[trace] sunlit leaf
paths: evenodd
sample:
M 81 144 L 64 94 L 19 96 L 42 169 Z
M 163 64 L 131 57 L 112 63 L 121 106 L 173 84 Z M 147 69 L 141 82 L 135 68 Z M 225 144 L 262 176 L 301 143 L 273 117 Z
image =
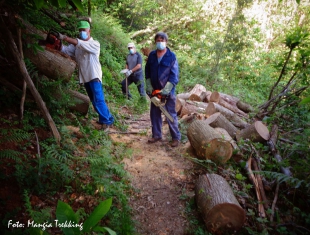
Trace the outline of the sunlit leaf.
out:
M 44 0 L 34 0 L 34 2 L 36 6 L 37 9 L 41 9 L 42 8 L 44 4 Z
M 74 4 L 78 9 L 79 10 L 83 12 L 84 12 L 84 10 L 80 0 L 72 0 L 72 1 Z

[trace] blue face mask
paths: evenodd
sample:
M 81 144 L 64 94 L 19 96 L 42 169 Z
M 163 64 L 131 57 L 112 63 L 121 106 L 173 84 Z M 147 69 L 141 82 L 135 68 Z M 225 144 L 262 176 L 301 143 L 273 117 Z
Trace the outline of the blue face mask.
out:
M 134 54 L 134 49 L 131 49 L 129 50 L 130 54 Z
M 86 31 L 81 31 L 79 34 L 81 39 L 84 40 L 86 40 L 88 37 L 88 35 Z
M 159 50 L 164 50 L 166 47 L 166 42 L 156 42 L 156 48 Z

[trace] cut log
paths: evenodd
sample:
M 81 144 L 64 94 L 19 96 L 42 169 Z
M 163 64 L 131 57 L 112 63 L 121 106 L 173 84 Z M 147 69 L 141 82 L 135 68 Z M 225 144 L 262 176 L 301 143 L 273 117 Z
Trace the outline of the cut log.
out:
M 243 129 L 249 125 L 249 124 L 236 115 L 234 112 L 216 103 L 214 103 L 212 102 L 215 108 L 216 112 L 219 112 L 227 118 L 232 124 L 238 128 Z M 186 103 L 192 104 L 199 107 L 204 108 L 206 109 L 209 105 L 210 103 L 201 102 L 191 101 L 187 100 Z
M 220 95 L 219 92 L 216 91 L 212 92 L 212 93 L 209 99 L 209 102 L 219 103 L 220 99 Z
M 260 121 L 257 121 L 250 125 L 244 129 L 237 133 L 236 137 L 238 142 L 242 139 L 244 139 L 242 140 L 248 139 L 254 142 L 260 142 L 262 143 L 267 141 L 270 137 L 269 131 L 267 127 Z
M 240 150 L 237 144 L 236 143 L 226 130 L 222 128 L 218 127 L 214 128 L 222 137 L 225 140 L 229 142 L 232 146 L 234 150 L 238 151 Z
M 205 95 L 206 89 L 203 85 L 197 84 L 196 84 L 193 89 L 189 92 L 190 95 L 188 99 L 194 101 L 200 101 L 200 102 L 204 100 L 205 99 Z
M 58 51 L 50 49 L 45 49 L 43 46 L 44 50 L 42 51 L 38 50 L 35 53 L 32 48 L 24 49 L 24 56 L 30 60 L 37 68 L 41 73 L 52 79 L 56 79 L 60 78 L 66 80 L 64 81 L 68 81 L 71 79 L 72 75 L 75 70 L 76 66 L 76 62 L 70 58 L 70 56 L 64 54 Z M 31 34 L 29 35 L 37 34 L 45 40 L 47 34 L 37 29 L 29 23 L 24 20 L 20 19 L 25 27 L 24 33 L 26 35 Z M 25 40 L 33 41 L 32 37 Z
M 213 114 L 217 112 L 215 106 L 213 102 L 209 102 L 207 107 L 205 111 L 206 115 L 207 118 L 211 116 Z
M 186 102 L 185 105 L 182 106 L 182 109 L 180 113 L 180 117 L 184 117 L 182 116 L 187 115 L 193 113 L 205 113 L 205 109 Z
M 234 106 L 236 106 L 237 103 L 240 99 L 236 97 L 223 93 L 220 93 L 221 100 L 222 99 L 226 101 L 226 102 Z
M 37 68 L 40 72 L 49 78 L 54 79 L 63 79 L 64 81 L 68 81 L 71 79 L 72 75 L 75 70 L 76 66 L 76 62 L 74 61 L 69 57 L 62 54 L 55 50 L 51 50 L 37 51 L 36 53 L 31 49 L 25 49 L 24 52 L 25 57 L 27 57 Z
M 236 106 L 230 104 L 223 99 L 220 99 L 218 103 L 222 106 L 232 111 L 236 114 L 242 117 L 248 118 L 249 117 L 248 114 L 245 113 Z
M 180 115 L 182 108 L 185 104 L 185 100 L 177 97 L 176 99 L 176 103 L 175 110 L 176 111 L 178 115 Z
M 189 93 L 179 93 L 181 94 L 177 94 L 177 98 L 185 100 L 189 99 L 189 98 L 191 94 Z
M 204 121 L 200 120 L 195 120 L 189 126 L 187 130 L 187 136 L 198 157 L 202 159 L 209 159 L 217 163 L 224 163 L 229 160 L 232 155 L 232 147 L 230 143 L 222 138 L 220 134 L 216 131 Z
M 205 92 L 205 96 L 204 100 L 201 101 L 205 102 L 209 102 L 210 97 L 212 93 L 211 91 L 207 91 Z
M 72 111 L 73 110 L 80 112 L 81 114 L 85 115 L 88 113 L 90 102 L 90 100 L 88 96 L 76 91 L 70 90 L 69 89 L 69 94 L 71 97 L 72 106 L 71 104 L 69 107 Z
M 243 111 L 247 113 L 251 112 L 253 111 L 253 107 L 249 104 L 246 103 L 239 100 L 236 105 L 237 105 L 238 108 Z
M 215 174 L 208 174 L 204 175 L 200 175 L 195 186 L 195 199 L 198 209 L 202 215 L 208 231 L 214 234 L 226 234 L 228 231 L 228 234 L 235 234 L 235 231 L 240 229 L 244 225 L 246 217 L 245 212 L 242 208 L 234 195 L 232 190 L 230 186 L 227 182 L 222 176 Z
M 214 128 L 219 127 L 225 129 L 233 139 L 235 139 L 237 130 L 238 130 L 228 119 L 219 112 L 217 112 L 215 113 L 206 119 L 206 123 L 212 127 Z

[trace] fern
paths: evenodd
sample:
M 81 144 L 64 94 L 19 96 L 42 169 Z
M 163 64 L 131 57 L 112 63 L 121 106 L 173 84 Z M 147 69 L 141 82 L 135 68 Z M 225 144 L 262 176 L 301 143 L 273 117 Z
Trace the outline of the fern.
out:
M 303 180 L 298 179 L 281 173 L 268 171 L 255 171 L 255 173 L 263 175 L 268 178 L 272 179 L 276 179 L 277 180 L 279 184 L 284 182 L 294 187 L 295 188 L 299 188 L 301 185 L 302 184 L 306 182 Z M 308 184 L 307 187 L 309 186 Z
M 25 155 L 20 152 L 14 150 L 6 149 L 5 149 L 0 151 L 0 159 L 4 158 L 9 159 L 11 159 L 19 163 L 20 161 L 21 163 L 21 158 L 18 156 L 23 156 Z
M 5 138 L 0 139 L 0 144 L 3 143 L 8 143 L 10 142 L 17 143 L 21 142 L 25 140 L 29 140 L 33 135 L 24 131 L 15 129 L 2 129 L 0 133 L 1 136 L 5 136 Z

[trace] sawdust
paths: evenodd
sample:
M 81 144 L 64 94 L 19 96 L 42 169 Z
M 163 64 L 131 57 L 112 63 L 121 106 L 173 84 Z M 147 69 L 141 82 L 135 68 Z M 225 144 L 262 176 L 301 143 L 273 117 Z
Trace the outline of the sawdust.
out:
M 194 195 L 194 177 L 191 173 L 194 164 L 184 157 L 189 147 L 189 143 L 185 144 L 181 144 L 175 148 L 170 147 L 169 143 L 170 139 L 170 134 L 166 122 L 163 126 L 163 141 L 148 145 L 147 141 L 151 136 L 151 124 L 149 114 L 145 114 L 133 121 L 128 122 L 129 127 L 127 132 L 132 133 L 143 133 L 141 134 L 109 134 L 114 142 L 126 143 L 128 148 L 132 149 L 133 153 L 131 158 L 124 159 L 125 168 L 131 176 L 131 184 L 136 189 L 135 193 L 130 200 L 130 204 L 133 209 L 133 218 L 136 222 L 136 229 L 138 234 L 143 235 L 149 234 L 156 235 L 176 235 L 187 234 L 188 223 L 185 213 L 185 203 L 182 199 L 182 195 L 186 195 L 190 197 Z

